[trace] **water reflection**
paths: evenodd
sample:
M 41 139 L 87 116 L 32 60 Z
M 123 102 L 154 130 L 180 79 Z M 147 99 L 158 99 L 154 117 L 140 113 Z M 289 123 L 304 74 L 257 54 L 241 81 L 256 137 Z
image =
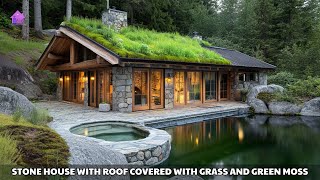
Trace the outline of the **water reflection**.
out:
M 253 118 L 234 118 L 234 117 L 202 122 L 169 128 L 164 129 L 172 135 L 172 148 L 170 156 L 165 165 L 182 165 L 180 166 L 192 165 L 196 166 L 198 165 L 205 166 L 218 164 L 261 165 L 320 165 L 320 159 L 319 153 L 320 147 L 320 118 L 289 117 L 263 116 L 257 116 Z

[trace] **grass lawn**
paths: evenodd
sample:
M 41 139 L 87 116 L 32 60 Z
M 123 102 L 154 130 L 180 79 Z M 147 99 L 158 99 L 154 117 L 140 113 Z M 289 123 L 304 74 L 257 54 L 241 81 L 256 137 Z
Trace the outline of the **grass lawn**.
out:
M 0 152 L 3 154 L 7 154 L 7 157 L 1 157 L 7 159 L 5 162 L 0 160 L 0 164 L 27 166 L 55 167 L 68 166 L 69 149 L 65 141 L 55 132 L 46 126 L 35 125 L 21 118 L 18 120 L 9 115 L 0 114 L 0 147 L 2 147 L 10 145 L 10 148 L 3 149 L 7 152 Z
M 208 42 L 193 39 L 187 36 L 182 36 L 177 33 L 162 33 L 150 30 L 134 27 L 130 27 L 122 28 L 119 32 L 102 24 L 101 20 L 97 20 L 84 18 L 73 17 L 70 21 L 63 22 L 62 24 L 72 28 L 83 34 L 116 53 L 121 57 L 126 58 L 134 58 L 156 60 L 163 60 L 184 62 L 218 64 L 227 65 L 231 63 L 218 54 L 203 47 L 204 46 L 211 46 Z
M 38 51 L 42 53 L 46 47 L 46 45 L 47 41 L 26 41 L 19 39 L 14 38 L 8 35 L 7 33 L 0 31 L 0 53 L 5 54 L 16 51 L 27 51 L 34 50 Z

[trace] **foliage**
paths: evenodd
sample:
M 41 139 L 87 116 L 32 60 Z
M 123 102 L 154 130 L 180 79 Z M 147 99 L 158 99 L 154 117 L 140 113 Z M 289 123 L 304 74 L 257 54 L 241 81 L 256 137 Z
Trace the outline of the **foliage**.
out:
M 5 134 L 1 133 L 0 134 L 0 164 L 3 165 L 16 165 L 20 158 L 20 153 L 18 149 L 17 148 L 17 143 L 9 136 Z
M 257 97 L 259 99 L 266 103 L 268 103 L 275 99 L 275 94 L 273 93 L 264 92 L 260 92 Z
M 0 114 L 0 134 L 6 134 L 5 139 L 8 140 L 3 140 L 1 135 L 0 138 L 0 149 L 7 147 L 2 145 L 2 141 L 7 141 L 11 139 L 16 143 L 15 151 L 20 153 L 20 159 L 17 158 L 15 162 L 17 165 L 28 166 L 55 167 L 62 167 L 68 165 L 68 159 L 70 155 L 68 147 L 65 141 L 56 133 L 47 127 L 43 126 L 34 125 L 22 118 L 19 122 L 13 121 L 13 118 L 7 115 Z M 0 157 L 2 157 L 4 151 L 1 150 Z M 14 153 L 14 148 L 9 151 Z
M 268 83 L 271 84 L 276 84 L 281 86 L 286 87 L 291 84 L 297 81 L 297 80 L 292 73 L 284 71 L 283 72 L 279 72 L 273 75 L 268 76 Z
M 43 109 L 35 109 L 31 112 L 30 117 L 27 118 L 28 121 L 35 125 L 45 125 L 51 121 L 52 121 L 52 117 L 50 117 L 48 111 Z
M 230 64 L 230 62 L 214 52 L 204 48 L 201 46 L 201 42 L 194 40 L 189 37 L 182 36 L 177 33 L 161 33 L 151 30 L 141 29 L 143 28 L 131 27 L 124 28 L 119 32 L 118 32 L 103 25 L 100 21 L 91 19 L 73 17 L 69 22 L 65 22 L 65 24 L 93 39 L 99 43 L 117 53 L 122 57 L 133 58 L 138 58 L 156 60 L 181 61 L 182 62 L 207 63 L 216 64 Z
M 44 71 L 46 72 L 42 72 L 43 76 L 45 76 L 45 78 L 41 78 L 40 81 L 39 85 L 41 89 L 43 92 L 43 93 L 51 95 L 55 94 L 57 89 L 58 84 L 56 74 L 48 71 Z M 39 71 L 38 74 L 40 73 Z
M 17 109 L 13 114 L 13 118 L 12 116 L 14 122 L 19 122 L 22 117 L 23 117 L 23 113 L 22 113 L 21 109 Z
M 309 77 L 307 79 L 303 80 L 299 80 L 296 82 L 288 86 L 288 93 L 289 91 L 292 95 L 292 96 L 305 98 L 310 99 L 317 97 L 320 97 L 320 78 L 316 77 L 315 78 Z
M 10 52 L 17 51 L 22 51 L 37 50 L 42 53 L 45 48 L 45 42 L 39 41 L 41 42 L 31 41 L 25 41 L 13 38 L 7 34 L 3 32 L 0 31 L 0 45 L 1 43 L 0 53 L 6 54 Z
M 241 100 L 242 102 L 246 102 L 247 98 L 247 93 L 248 95 L 249 91 L 247 88 L 244 88 L 240 90 Z
M 12 27 L 11 22 L 10 20 L 7 16 L 0 7 L 0 29 L 5 28 L 11 29 Z

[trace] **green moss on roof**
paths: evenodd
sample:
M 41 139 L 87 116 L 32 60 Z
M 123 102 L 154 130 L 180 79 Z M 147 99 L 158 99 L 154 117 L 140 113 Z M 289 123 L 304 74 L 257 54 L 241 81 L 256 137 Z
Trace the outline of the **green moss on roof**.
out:
M 228 65 L 232 63 L 218 54 L 203 47 L 200 45 L 208 45 L 208 43 L 204 41 L 195 40 L 189 37 L 183 36 L 177 33 L 161 33 L 154 31 L 130 26 L 117 31 L 104 25 L 98 20 L 74 17 L 69 21 L 64 22 L 63 24 L 77 31 L 94 40 L 105 47 L 116 53 L 121 57 L 126 58 L 134 58 L 156 60 L 164 60 L 181 62 L 202 63 L 207 63 L 221 65 Z

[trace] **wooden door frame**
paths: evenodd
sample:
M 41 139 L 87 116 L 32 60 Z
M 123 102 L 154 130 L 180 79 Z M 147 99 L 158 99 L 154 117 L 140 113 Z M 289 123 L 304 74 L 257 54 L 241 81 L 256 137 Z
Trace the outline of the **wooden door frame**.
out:
M 203 71 L 202 76 L 203 77 L 202 80 L 203 86 L 202 90 L 203 88 L 202 94 L 203 92 L 203 103 L 208 103 L 217 102 L 218 100 L 218 95 L 219 97 L 218 90 L 218 71 Z M 215 92 L 216 96 L 215 96 L 216 98 L 212 100 L 206 100 L 206 99 L 205 95 L 206 97 L 205 88 L 206 88 L 205 84 L 205 80 L 204 75 L 206 73 L 215 73 Z
M 105 102 L 109 104 L 111 104 L 111 98 L 112 98 L 110 94 L 111 94 L 110 89 L 111 81 L 110 83 L 111 69 L 107 68 L 102 68 L 104 69 L 98 69 L 96 70 L 97 74 L 96 73 L 97 79 L 97 104 L 99 104 L 103 102 Z M 103 72 L 103 77 L 104 81 L 106 81 L 103 85 L 103 100 L 104 101 L 100 102 L 100 88 L 99 86 L 100 80 L 99 74 L 102 70 Z M 108 91 L 109 97 L 106 96 L 106 95 Z M 109 101 L 109 102 L 107 101 L 108 99 Z
M 226 101 L 230 99 L 230 82 L 229 82 L 230 80 L 229 75 L 230 77 L 230 72 L 226 71 L 219 71 L 219 93 L 218 98 L 219 96 L 219 101 Z M 223 74 L 227 74 L 227 98 L 221 98 L 221 82 L 222 76 Z
M 149 98 L 150 94 L 149 90 L 150 88 L 150 81 L 149 83 L 150 79 L 150 69 L 144 68 L 134 68 L 132 72 L 133 81 L 132 82 L 132 107 L 133 111 L 137 111 L 148 110 L 150 109 L 150 101 L 149 103 L 150 96 Z M 135 78 L 136 78 L 134 74 L 135 72 L 136 71 L 143 71 L 147 72 L 147 102 L 148 104 L 144 106 L 140 106 L 140 107 L 135 105 L 135 84 L 134 86 Z
M 96 107 L 97 107 L 97 71 L 95 70 L 89 70 L 88 73 L 89 89 L 89 106 Z M 94 80 L 91 80 L 91 72 L 93 72 L 94 76 Z M 92 94 L 90 93 L 93 93 L 94 97 L 94 102 L 92 102 L 92 98 L 91 100 Z M 93 82 L 94 84 L 94 88 L 92 88 L 91 83 L 91 81 L 95 81 Z
M 181 107 L 186 106 L 187 102 L 186 104 L 186 97 L 185 99 L 186 95 L 186 74 L 185 70 L 174 70 L 173 75 L 173 84 L 174 90 L 173 97 L 174 107 Z M 184 90 L 183 94 L 184 92 L 184 102 L 183 104 L 179 103 L 179 104 L 176 103 L 174 98 L 175 96 L 175 83 L 176 85 L 175 78 L 175 73 L 178 72 L 183 72 L 184 76 L 184 84 L 183 86 Z
M 149 71 L 149 77 L 150 75 L 149 80 L 150 80 L 149 85 L 149 107 L 150 105 L 149 109 L 151 110 L 158 109 L 163 109 L 164 107 L 164 95 L 165 97 L 164 90 L 164 70 L 162 69 L 149 69 L 150 73 Z M 151 77 L 152 71 L 160 71 L 161 75 L 160 84 L 160 89 L 161 87 L 160 91 L 161 95 L 160 93 L 160 99 L 161 105 L 154 105 L 154 107 L 151 103 Z

